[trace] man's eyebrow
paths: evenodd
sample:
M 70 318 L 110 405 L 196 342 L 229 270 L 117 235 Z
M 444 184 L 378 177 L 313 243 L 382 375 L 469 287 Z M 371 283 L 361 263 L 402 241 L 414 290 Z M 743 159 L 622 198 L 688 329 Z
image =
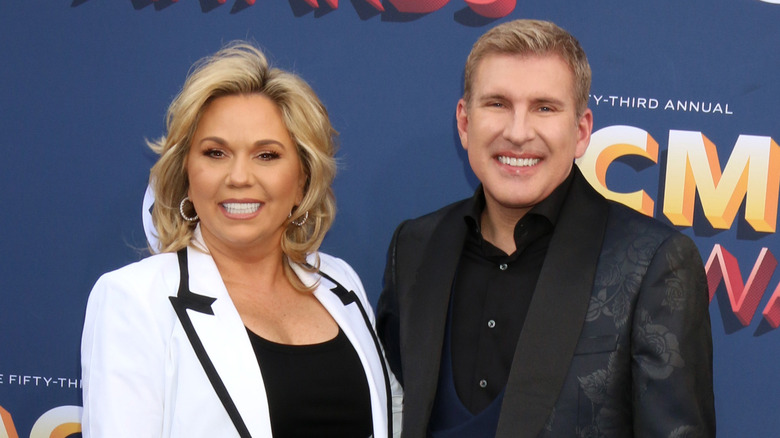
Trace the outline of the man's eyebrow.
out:
M 506 99 L 505 95 L 500 93 L 489 93 L 491 94 L 487 94 L 480 96 L 478 96 L 478 100 L 493 100 L 497 99 L 504 100 Z
M 533 103 L 538 105 L 539 104 L 550 104 L 556 106 L 563 106 L 565 105 L 565 101 L 557 98 L 545 96 L 543 97 L 539 97 L 532 100 Z

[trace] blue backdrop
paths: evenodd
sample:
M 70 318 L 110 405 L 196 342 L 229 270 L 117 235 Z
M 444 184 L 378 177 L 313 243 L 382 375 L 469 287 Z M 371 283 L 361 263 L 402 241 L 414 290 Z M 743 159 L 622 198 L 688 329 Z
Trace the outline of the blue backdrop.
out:
M 591 103 L 598 142 L 626 152 L 658 142 L 657 155 L 617 158 L 604 177 L 607 189 L 616 192 L 644 191 L 655 202 L 649 212 L 694 237 L 706 262 L 718 247 L 735 256 L 716 258 L 709 268 L 715 295 L 711 304 L 715 357 L 715 389 L 720 437 L 774 437 L 780 429 L 774 401 L 780 392 L 777 361 L 780 333 L 763 313 L 780 291 L 780 276 L 769 258 L 763 258 L 764 279 L 742 290 L 763 249 L 780 257 L 780 241 L 776 233 L 780 158 L 778 113 L 780 54 L 780 5 L 758 0 L 619 1 L 495 0 L 492 12 L 470 7 L 465 0 L 319 0 L 240 0 L 157 0 L 4 0 L 0 5 L 0 148 L 7 153 L 1 161 L 0 273 L 0 437 L 76 437 L 80 403 L 79 344 L 86 297 L 98 276 L 145 255 L 142 203 L 149 170 L 155 158 L 143 141 L 163 134 L 165 111 L 193 62 L 233 39 L 251 39 L 263 47 L 277 66 L 295 71 L 308 80 L 326 104 L 340 136 L 340 171 L 335 184 L 340 213 L 322 248 L 347 260 L 359 272 L 374 303 L 379 295 L 387 245 L 397 223 L 471 194 L 476 185 L 455 132 L 454 110 L 462 90 L 463 64 L 473 42 L 493 24 L 520 17 L 551 19 L 578 37 L 589 55 L 594 74 Z M 690 158 L 690 168 L 709 168 L 710 183 L 740 170 L 751 183 L 720 183 L 720 191 L 705 191 L 706 171 L 667 170 L 681 156 Z M 694 180 L 700 195 L 683 203 L 692 210 L 690 224 L 673 213 L 672 196 Z M 709 210 L 725 197 L 737 204 L 734 217 Z M 742 273 L 729 288 L 716 274 L 720 266 Z M 635 143 L 627 143 L 620 132 L 640 133 Z M 702 153 L 709 144 L 716 146 L 714 156 Z M 761 198 L 761 208 L 750 205 L 752 197 Z M 765 225 L 746 219 L 759 215 Z

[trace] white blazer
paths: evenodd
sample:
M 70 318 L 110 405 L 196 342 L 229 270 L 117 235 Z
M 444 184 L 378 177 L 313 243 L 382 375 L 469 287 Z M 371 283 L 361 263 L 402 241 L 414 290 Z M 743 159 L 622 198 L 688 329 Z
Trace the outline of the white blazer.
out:
M 98 280 L 89 297 L 81 345 L 83 394 L 84 405 L 82 427 L 83 437 L 239 437 L 238 432 L 208 378 L 174 310 L 170 297 L 177 296 L 180 280 L 177 253 L 166 253 L 153 256 L 104 275 Z M 223 283 L 212 256 L 190 246 L 187 250 L 190 292 L 208 297 L 205 310 L 186 310 L 196 333 L 252 438 L 272 436 L 265 388 L 257 360 L 244 325 Z M 328 279 L 292 266 L 305 285 L 319 283 L 314 293 L 341 328 L 355 348 L 363 366 L 370 391 L 374 437 L 388 438 L 388 399 L 382 358 L 378 353 L 373 332 L 374 316 L 359 278 L 346 262 L 319 252 L 320 270 L 355 294 L 365 311 L 365 317 L 356 301 L 345 304 L 332 290 L 336 286 Z M 392 398 L 393 436 L 401 436 L 402 388 L 386 366 Z

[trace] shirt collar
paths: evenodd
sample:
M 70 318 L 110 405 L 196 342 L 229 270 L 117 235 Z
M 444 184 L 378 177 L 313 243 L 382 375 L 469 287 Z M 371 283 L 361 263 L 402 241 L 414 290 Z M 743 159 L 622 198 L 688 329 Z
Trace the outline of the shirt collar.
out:
M 573 168 L 564 181 L 546 198 L 532 208 L 526 215 L 535 215 L 543 217 L 547 219 L 554 228 L 555 226 L 566 198 L 574 176 Z M 486 203 L 483 186 L 480 184 L 472 197 L 471 207 L 468 211 L 464 218 L 471 232 L 481 233 L 480 219 Z

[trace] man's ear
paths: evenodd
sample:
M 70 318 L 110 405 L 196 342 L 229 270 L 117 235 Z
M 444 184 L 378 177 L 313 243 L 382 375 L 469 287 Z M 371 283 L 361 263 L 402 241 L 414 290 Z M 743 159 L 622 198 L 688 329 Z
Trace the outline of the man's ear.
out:
M 467 150 L 468 148 L 468 136 L 467 132 L 468 124 L 468 119 L 467 104 L 464 99 L 461 98 L 458 102 L 456 110 L 456 119 L 458 132 L 461 142 L 463 148 Z
M 585 152 L 589 144 L 593 126 L 593 116 L 592 112 L 588 107 L 580 117 L 577 124 L 578 136 L 575 152 L 575 158 L 580 158 Z

